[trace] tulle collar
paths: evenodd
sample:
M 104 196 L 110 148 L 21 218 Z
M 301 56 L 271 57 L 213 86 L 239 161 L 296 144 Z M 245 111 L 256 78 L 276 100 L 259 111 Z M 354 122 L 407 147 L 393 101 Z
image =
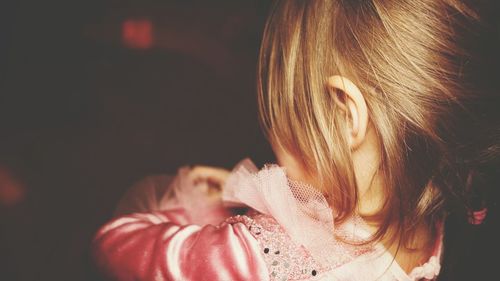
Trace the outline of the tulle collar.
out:
M 310 186 L 299 182 L 289 180 L 283 167 L 273 164 L 268 164 L 260 170 L 248 159 L 244 159 L 233 169 L 223 189 L 223 199 L 226 204 L 244 204 L 264 214 L 272 216 L 288 233 L 294 242 L 304 246 L 319 263 L 326 264 L 333 262 L 334 257 L 333 253 L 338 250 L 339 243 L 335 238 L 334 214 L 327 201 L 321 193 Z M 352 240 L 367 238 L 369 234 L 362 228 L 353 230 Z

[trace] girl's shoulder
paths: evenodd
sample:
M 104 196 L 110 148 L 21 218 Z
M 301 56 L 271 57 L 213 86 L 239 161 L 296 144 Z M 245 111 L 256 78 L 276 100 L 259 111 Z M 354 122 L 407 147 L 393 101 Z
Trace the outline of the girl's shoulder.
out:
M 364 223 L 357 218 L 352 218 L 336 228 L 337 239 L 332 247 L 324 246 L 331 250 L 332 262 L 327 264 L 317 261 L 308 249 L 294 240 L 274 217 L 252 209 L 244 215 L 238 215 L 227 218 L 221 225 L 242 223 L 258 243 L 261 255 L 267 265 L 270 280 L 389 280 L 393 281 L 432 280 L 437 277 L 441 268 L 440 264 L 442 248 L 442 233 L 436 241 L 435 250 L 428 261 L 414 268 L 410 273 L 406 273 L 394 259 L 392 255 L 380 244 L 376 243 L 361 245 L 342 240 L 342 238 L 352 238 L 352 233 L 356 232 L 359 238 L 365 237 L 366 233 L 359 231 Z
M 436 253 L 425 263 L 418 266 L 408 273 L 403 270 L 381 243 L 365 243 L 371 236 L 371 232 L 362 218 L 354 216 L 339 224 L 334 223 L 333 213 L 325 197 L 311 187 L 288 179 L 284 170 L 276 165 L 267 165 L 262 169 L 258 170 L 249 159 L 239 163 L 229 177 L 224 190 L 223 198 L 226 202 L 243 204 L 255 209 L 244 216 L 238 216 L 227 219 L 226 223 L 242 222 L 258 242 L 272 278 L 273 274 L 287 280 L 305 280 L 309 278 L 329 280 L 409 280 L 434 279 L 440 271 L 440 253 Z M 440 236 L 437 242 L 440 246 L 443 238 Z

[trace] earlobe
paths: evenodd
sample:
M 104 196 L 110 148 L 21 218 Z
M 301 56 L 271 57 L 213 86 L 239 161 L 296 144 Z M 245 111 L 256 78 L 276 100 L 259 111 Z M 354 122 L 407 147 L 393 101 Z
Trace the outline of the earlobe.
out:
M 349 129 L 350 127 L 349 140 L 352 149 L 355 149 L 364 141 L 368 125 L 368 111 L 365 99 L 358 87 L 350 80 L 342 76 L 336 75 L 327 78 L 327 85 L 338 95 L 345 95 L 341 97 L 337 96 L 334 99 L 341 109 L 346 111 L 346 113 L 349 117 L 350 122 Z

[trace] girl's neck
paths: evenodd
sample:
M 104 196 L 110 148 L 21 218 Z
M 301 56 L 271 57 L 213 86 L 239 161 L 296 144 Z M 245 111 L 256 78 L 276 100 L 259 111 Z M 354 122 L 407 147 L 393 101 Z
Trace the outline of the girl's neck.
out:
M 401 237 L 397 237 L 397 225 L 395 223 L 390 226 L 385 235 L 381 238 L 380 242 L 389 253 L 394 257 L 396 261 L 403 270 L 408 273 L 414 268 L 427 262 L 434 252 L 435 240 L 437 238 L 429 225 L 425 223 L 421 223 L 415 227 L 413 232 L 409 236 Z M 379 223 L 372 221 L 366 221 L 370 231 L 373 235 L 379 229 L 380 225 Z
M 368 224 L 372 233 L 377 231 L 386 214 L 382 211 L 385 199 L 385 183 L 383 173 L 380 173 L 380 146 L 374 130 L 368 130 L 364 143 L 353 152 L 353 161 L 358 188 L 360 196 L 358 200 L 357 212 Z M 434 242 L 432 227 L 426 223 L 422 223 L 416 226 L 410 236 L 406 234 L 402 237 L 398 237 L 397 224 L 399 223 L 395 222 L 390 225 L 388 230 L 380 242 L 392 255 L 404 271 L 409 272 L 414 268 L 428 261 L 432 254 Z
M 427 262 L 433 253 L 433 249 L 435 237 L 433 237 L 432 232 L 429 226 L 423 223 L 415 228 L 415 230 L 411 237 L 404 237 L 404 241 L 400 241 L 400 239 L 396 239 L 395 241 L 381 241 L 405 272 L 409 273 L 414 268 Z

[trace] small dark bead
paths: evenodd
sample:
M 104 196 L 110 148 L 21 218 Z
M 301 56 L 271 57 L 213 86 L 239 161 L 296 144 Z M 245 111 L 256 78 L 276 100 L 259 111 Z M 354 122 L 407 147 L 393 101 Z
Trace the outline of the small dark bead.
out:
M 312 270 L 312 273 L 310 273 L 314 276 L 318 275 L 317 274 L 317 271 L 316 270 Z
M 265 248 L 264 251 L 264 253 L 267 253 L 265 254 L 269 253 L 269 248 Z
M 260 235 L 261 233 L 260 229 L 261 228 L 257 227 L 252 228 L 252 226 L 249 226 L 249 231 L 252 231 L 252 229 L 256 229 L 255 230 L 254 234 L 256 235 Z
M 276 251 L 273 253 L 277 255 L 280 254 L 280 251 L 278 250 L 279 251 Z

